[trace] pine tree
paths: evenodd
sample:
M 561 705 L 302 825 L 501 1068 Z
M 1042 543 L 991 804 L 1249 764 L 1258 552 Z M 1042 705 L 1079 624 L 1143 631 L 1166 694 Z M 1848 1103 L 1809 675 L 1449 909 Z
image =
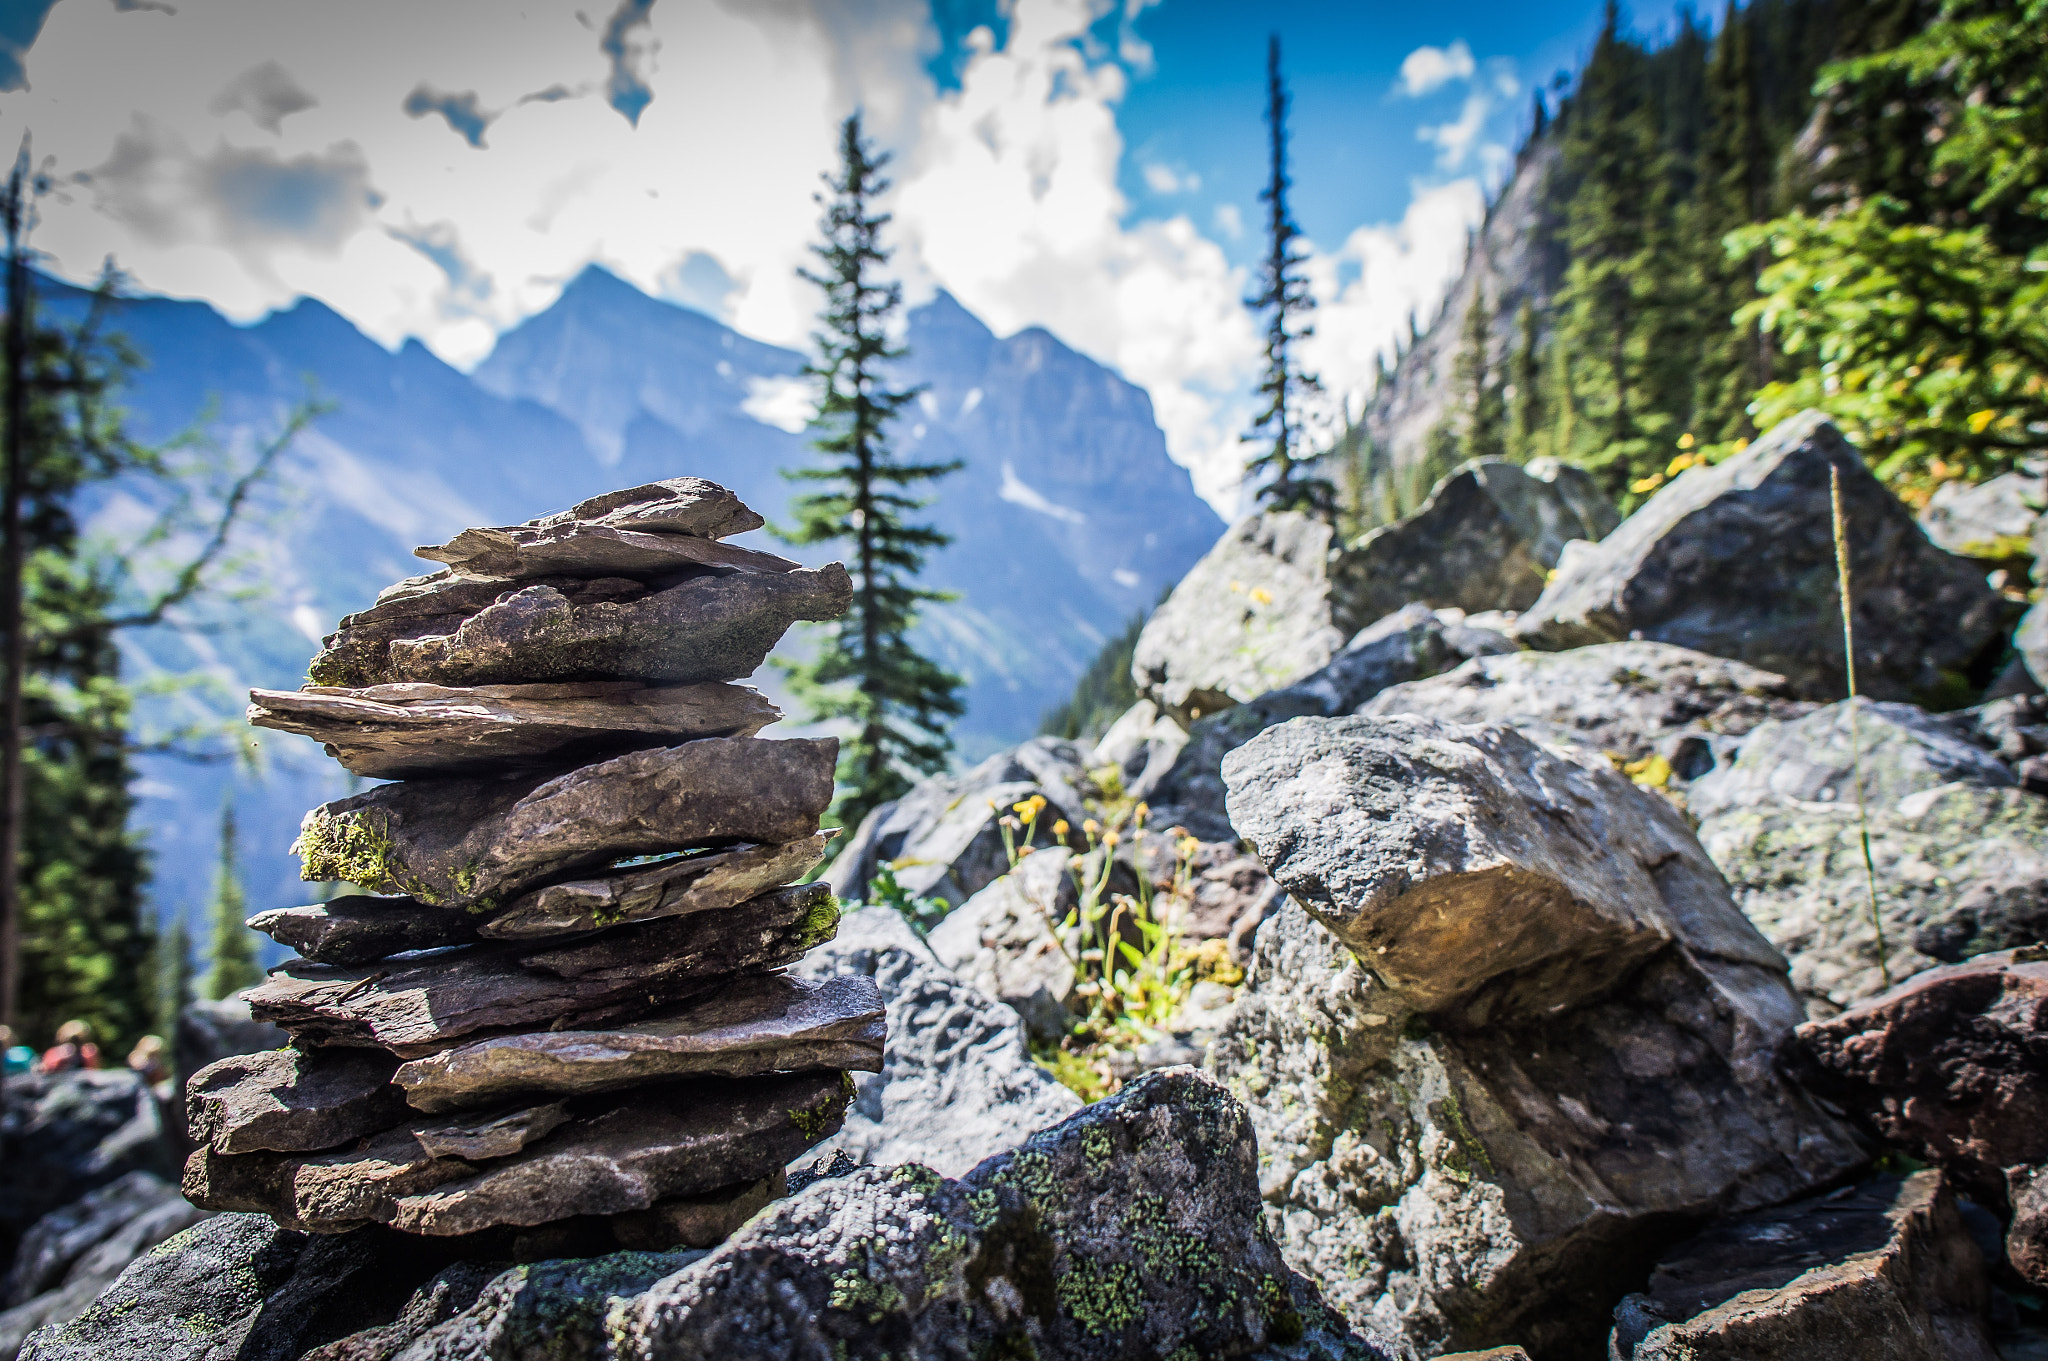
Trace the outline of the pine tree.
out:
M 1524 463 L 1549 452 L 1548 407 L 1537 310 L 1532 304 L 1524 303 L 1517 313 L 1515 346 L 1509 362 L 1509 387 L 1512 391 L 1508 439 L 1509 456 Z
M 254 933 L 245 925 L 248 914 L 246 897 L 239 873 L 236 817 L 231 796 L 222 806 L 219 862 L 212 913 L 212 932 L 207 993 L 214 999 L 226 999 L 262 980 L 263 974 L 257 962 Z
M 1467 310 L 1461 347 L 1453 366 L 1453 383 L 1462 423 L 1461 451 L 1463 459 L 1498 459 L 1507 455 L 1507 409 L 1500 375 L 1490 361 L 1493 318 L 1483 276 L 1475 281 L 1474 298 Z
M 1263 404 L 1245 441 L 1268 445 L 1248 462 L 1248 473 L 1267 478 L 1258 495 L 1272 509 L 1305 511 L 1334 521 L 1336 499 L 1335 486 L 1317 473 L 1304 447 L 1302 398 L 1320 389 L 1319 380 L 1300 366 L 1294 355 L 1294 343 L 1313 334 L 1312 326 L 1295 321 L 1311 312 L 1315 303 L 1300 267 L 1307 261 L 1298 244 L 1301 234 L 1288 206 L 1287 119 L 1290 98 L 1281 73 L 1279 38 L 1269 36 L 1267 122 L 1269 137 L 1269 181 L 1258 197 L 1268 208 L 1268 246 L 1261 268 L 1261 291 L 1246 304 L 1263 316 L 1266 332 L 1264 370 L 1257 391 Z
M 192 963 L 192 938 L 182 906 L 167 926 L 156 935 L 154 947 L 154 963 L 156 995 L 154 1033 L 167 1038 L 173 1037 L 183 1008 L 194 999 L 195 978 Z
M 887 339 L 887 323 L 901 305 L 901 286 L 882 277 L 889 258 L 879 235 L 890 219 L 872 206 L 889 185 L 881 173 L 890 158 L 866 143 L 857 112 L 841 125 L 839 173 L 825 177 L 831 195 L 820 195 L 822 243 L 812 247 L 823 272 L 799 271 L 826 294 L 820 329 L 812 338 L 818 355 L 804 370 L 821 387 L 812 445 L 825 463 L 784 473 L 793 480 L 822 487 L 793 500 L 793 526 L 779 533 L 799 547 L 839 542 L 852 546 L 852 609 L 823 638 L 813 659 L 783 666 L 812 720 L 851 726 L 841 743 L 835 816 L 852 827 L 877 805 L 902 795 L 912 776 L 943 770 L 952 746 L 945 725 L 962 713 L 961 679 L 918 652 L 910 637 L 921 605 L 951 597 L 913 585 L 928 553 L 950 542 L 949 536 L 908 518 L 930 503 L 905 490 L 953 472 L 962 464 L 901 462 L 890 450 L 886 427 L 918 393 L 888 386 L 886 370 L 907 352 Z

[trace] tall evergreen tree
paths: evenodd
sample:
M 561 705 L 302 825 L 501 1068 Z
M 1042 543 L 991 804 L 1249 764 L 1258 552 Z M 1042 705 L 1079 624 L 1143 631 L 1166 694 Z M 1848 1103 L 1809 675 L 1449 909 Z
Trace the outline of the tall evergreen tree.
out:
M 1518 311 L 1516 322 L 1516 338 L 1509 362 L 1508 387 L 1511 393 L 1507 444 L 1511 456 L 1521 463 L 1549 453 L 1548 403 L 1541 347 L 1540 323 L 1535 305 L 1525 302 Z
M 166 1038 L 174 1036 L 179 1018 L 185 1006 L 194 1000 L 195 977 L 192 961 L 192 938 L 182 906 L 154 938 L 154 959 L 156 995 L 154 1032 Z
M 1461 454 L 1465 459 L 1498 459 L 1507 454 L 1508 421 L 1502 376 L 1490 359 L 1494 313 L 1486 294 L 1486 282 L 1483 276 L 1476 280 L 1473 300 L 1467 310 L 1461 347 L 1453 366 L 1453 381 L 1461 414 Z
M 1273 509 L 1304 511 L 1333 520 L 1336 503 L 1336 488 L 1317 471 L 1305 447 L 1302 401 L 1321 387 L 1318 378 L 1300 365 L 1295 354 L 1296 342 L 1314 333 L 1304 319 L 1315 306 L 1302 266 L 1307 261 L 1298 244 L 1301 234 L 1288 205 L 1287 116 L 1290 100 L 1282 73 L 1278 34 L 1269 36 L 1266 122 L 1269 136 L 1269 180 L 1258 197 L 1267 207 L 1267 252 L 1260 269 L 1261 290 L 1246 304 L 1263 316 L 1265 328 L 1264 370 L 1257 391 L 1263 404 L 1245 441 L 1266 446 L 1247 463 L 1250 474 L 1267 478 L 1258 494 Z
M 826 295 L 814 339 L 817 356 L 804 370 L 821 388 L 812 444 L 824 464 L 785 472 L 791 479 L 820 487 L 795 498 L 793 526 L 779 533 L 792 545 L 849 544 L 854 591 L 850 612 L 827 632 L 812 659 L 783 667 L 812 720 L 845 724 L 852 730 L 842 738 L 834 813 L 843 824 L 854 827 L 873 808 L 906 792 L 911 776 L 943 770 L 952 745 L 945 726 L 962 713 L 961 679 L 919 652 L 910 637 L 921 605 L 951 597 L 914 585 L 927 553 L 950 542 L 949 536 L 909 518 L 930 503 L 906 490 L 956 471 L 962 464 L 903 462 L 890 451 L 887 426 L 917 395 L 917 390 L 890 387 L 886 370 L 907 352 L 889 341 L 886 325 L 901 305 L 901 287 L 883 276 L 889 257 L 880 236 L 890 217 L 873 209 L 888 183 L 881 173 L 890 158 L 867 144 L 857 112 L 841 125 L 839 173 L 825 176 L 830 195 L 820 194 L 822 242 L 812 248 L 824 268 L 799 273 Z
M 212 931 L 207 994 L 214 999 L 225 999 L 261 981 L 263 974 L 257 962 L 254 933 L 245 925 L 248 914 L 246 896 L 240 876 L 236 817 L 231 796 L 223 804 L 220 834 L 220 863 L 217 873 L 212 912 Z

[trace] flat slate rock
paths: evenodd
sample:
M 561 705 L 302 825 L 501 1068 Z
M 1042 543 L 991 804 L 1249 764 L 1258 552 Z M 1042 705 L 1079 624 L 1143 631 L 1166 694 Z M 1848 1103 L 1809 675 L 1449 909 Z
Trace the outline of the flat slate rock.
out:
M 526 939 L 582 931 L 639 920 L 682 915 L 732 906 L 764 891 L 797 880 L 823 861 L 835 829 L 783 844 L 739 846 L 729 850 L 685 856 L 608 875 L 552 884 L 525 894 L 478 929 L 485 938 Z
M 485 1161 L 431 1152 L 428 1146 L 450 1121 L 390 1131 L 362 1149 L 314 1156 L 263 1154 L 224 1157 L 202 1147 L 187 1164 L 184 1189 L 195 1205 L 269 1213 L 288 1226 L 334 1232 L 377 1221 L 409 1233 L 449 1236 L 505 1225 L 537 1225 L 578 1216 L 640 1212 L 672 1197 L 699 1194 L 768 1176 L 838 1127 L 851 1093 L 838 1073 L 813 1073 L 730 1081 L 709 1079 L 642 1089 L 581 1112 L 511 1154 Z
M 366 963 L 403 952 L 470 943 L 478 938 L 477 923 L 465 914 L 420 904 L 412 898 L 344 895 L 323 903 L 265 911 L 248 918 L 246 926 L 268 935 L 312 962 L 340 965 Z
M 435 1113 L 548 1094 L 601 1092 L 687 1076 L 747 1077 L 766 1072 L 827 1068 L 880 1072 L 886 1031 L 883 999 L 871 978 L 847 977 L 814 982 L 783 975 L 758 975 L 738 979 L 716 993 L 658 1016 L 604 1030 L 548 1030 L 490 1037 L 403 1064 L 394 1077 L 414 1109 Z
M 635 1018 L 698 995 L 732 975 L 769 969 L 791 962 L 836 932 L 838 908 L 828 886 L 817 884 L 782 889 L 723 911 L 633 924 L 545 950 L 530 943 L 484 943 L 374 964 L 343 967 L 289 961 L 246 995 L 255 1017 L 281 1026 L 300 1043 L 388 1049 L 404 1058 L 421 1057 L 481 1032 L 530 1027 L 582 1028 Z
M 781 711 L 753 688 L 715 682 L 656 688 L 631 681 L 455 687 L 405 682 L 357 689 L 311 686 L 295 691 L 253 690 L 247 716 L 250 724 L 311 737 L 353 774 L 384 780 L 489 772 L 517 766 L 562 766 L 638 748 L 670 745 L 693 738 L 751 736 L 780 717 Z
M 464 576 L 509 579 L 551 575 L 658 577 L 697 567 L 720 567 L 746 572 L 784 572 L 796 570 L 800 564 L 773 554 L 692 536 L 621 528 L 600 523 L 568 522 L 554 525 L 466 529 L 445 544 L 416 548 L 416 556 L 449 564 L 452 570 Z
M 418 583 L 419 600 L 389 602 L 420 613 L 346 618 L 308 670 L 314 684 L 353 687 L 408 681 L 462 686 L 617 679 L 678 684 L 742 679 L 757 669 L 793 621 L 837 619 L 851 601 L 851 581 L 844 567 L 834 562 L 818 570 L 703 575 L 657 590 L 622 578 L 548 579 L 526 583 L 451 578 L 445 587 Z
M 727 488 L 703 478 L 683 477 L 654 482 L 589 498 L 564 511 L 533 519 L 510 529 L 467 532 L 515 532 L 521 530 L 555 530 L 578 525 L 666 535 L 681 535 L 714 541 L 763 527 L 765 521 Z M 461 557 L 443 557 L 439 551 L 420 550 L 417 555 L 451 563 Z
M 323 805 L 307 813 L 293 850 L 304 858 L 303 878 L 316 881 L 342 880 L 376 891 L 403 893 L 431 906 L 496 908 L 545 880 L 634 856 L 671 853 L 692 846 L 735 842 L 784 843 L 811 836 L 832 796 L 837 739 L 711 738 L 617 757 L 556 776 L 457 777 L 400 782 Z
M 226 1155 L 259 1151 L 302 1152 L 336 1147 L 392 1125 L 407 1114 L 404 1092 L 390 1083 L 396 1061 L 379 1051 L 329 1049 L 310 1053 L 290 1047 L 224 1058 L 193 1075 L 186 1084 L 187 1129 L 192 1139 Z

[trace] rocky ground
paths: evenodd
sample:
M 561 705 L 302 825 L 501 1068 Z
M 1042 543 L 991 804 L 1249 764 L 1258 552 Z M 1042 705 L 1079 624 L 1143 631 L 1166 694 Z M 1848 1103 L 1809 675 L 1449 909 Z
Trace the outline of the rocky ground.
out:
M 1939 497 L 1916 522 L 1826 423 L 1802 417 L 1723 465 L 1686 472 L 1621 524 L 1568 469 L 1468 466 L 1410 520 L 1348 546 L 1296 516 L 1260 515 L 1234 528 L 1153 617 L 1133 668 L 1146 697 L 1095 745 L 1037 739 L 877 810 L 841 848 L 827 882 L 851 900 L 886 866 L 906 892 L 953 908 L 929 935 L 884 905 L 849 912 L 791 976 L 872 983 L 887 1012 L 880 1071 L 857 1073 L 843 1126 L 729 1214 L 745 1224 L 712 1248 L 660 1243 L 587 1257 L 400 1234 L 384 1223 L 318 1235 L 247 1212 L 205 1216 L 169 1190 L 176 1155 L 155 1103 L 123 1074 L 10 1083 L 0 1137 L 0 1225 L 11 1253 L 0 1344 L 36 1358 L 1046 1357 L 1533 1357 L 1537 1360 L 2048 1358 L 2048 789 L 2048 607 L 2025 600 L 2027 560 L 2048 558 L 2048 483 L 2026 473 Z M 588 927 L 640 890 L 536 872 L 497 836 L 477 864 L 527 884 L 534 930 Z M 1832 468 L 1845 488 L 1860 699 L 1847 702 L 1827 491 Z M 408 649 L 420 681 L 487 685 L 493 643 Z M 1171 932 L 1158 971 L 1117 978 L 1084 957 L 1153 950 L 1134 914 Z M 188 1039 L 209 1058 L 275 1043 L 208 1013 Z M 1151 906 L 1090 928 L 1085 912 L 1118 896 Z M 361 753 L 402 772 L 413 742 Z M 570 591 L 564 621 L 611 618 Z

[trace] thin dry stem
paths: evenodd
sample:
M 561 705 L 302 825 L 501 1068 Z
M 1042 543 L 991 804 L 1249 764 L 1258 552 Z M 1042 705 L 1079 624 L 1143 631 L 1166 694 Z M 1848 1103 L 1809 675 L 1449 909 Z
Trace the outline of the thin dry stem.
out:
M 1852 749 L 1852 768 L 1861 850 L 1865 866 L 1868 902 L 1882 987 L 1889 989 L 1892 983 L 1876 887 L 1874 861 L 1871 849 L 1860 754 L 1854 653 L 1851 578 L 1845 516 L 1841 493 L 1839 468 L 1830 465 L 1832 531 L 1839 583 L 1848 696 L 1849 729 Z

